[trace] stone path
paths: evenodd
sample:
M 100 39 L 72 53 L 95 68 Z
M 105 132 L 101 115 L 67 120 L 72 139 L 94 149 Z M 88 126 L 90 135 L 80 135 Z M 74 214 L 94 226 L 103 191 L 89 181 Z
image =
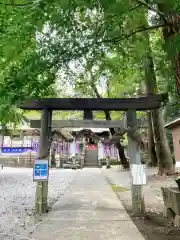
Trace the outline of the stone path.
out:
M 132 221 L 108 183 L 100 169 L 84 169 L 78 171 L 75 178 L 66 190 L 64 195 L 60 197 L 59 201 L 54 205 L 50 213 L 44 219 L 38 228 L 37 228 L 32 237 L 33 240 L 94 240 L 98 239 L 109 240 L 142 240 L 144 239 Z
M 147 184 L 143 186 L 143 196 L 144 194 L 145 205 L 146 211 L 154 212 L 158 212 L 162 213 L 164 208 L 164 204 L 161 189 L 161 187 L 166 187 L 175 186 L 175 181 L 171 178 L 164 179 L 160 177 L 160 179 L 154 180 L 156 179 L 155 177 L 153 181 L 153 175 L 157 173 L 157 169 L 155 168 L 146 168 L 147 182 Z M 131 179 L 130 172 L 126 170 L 121 170 L 118 166 L 114 166 L 109 169 L 103 168 L 102 167 L 102 171 L 105 176 L 112 185 L 118 186 L 122 188 L 122 191 L 117 192 L 117 194 L 121 200 L 125 204 L 128 209 L 131 209 L 132 203 L 131 204 L 132 199 L 131 192 Z

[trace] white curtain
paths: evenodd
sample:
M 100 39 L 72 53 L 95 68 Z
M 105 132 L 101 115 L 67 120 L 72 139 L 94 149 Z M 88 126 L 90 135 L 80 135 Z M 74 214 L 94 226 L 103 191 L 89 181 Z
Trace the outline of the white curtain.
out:
M 76 142 L 74 141 L 70 143 L 70 155 L 71 157 L 75 157 L 76 153 Z
M 104 157 L 104 148 L 102 143 L 100 141 L 98 144 L 98 159 L 103 159 Z

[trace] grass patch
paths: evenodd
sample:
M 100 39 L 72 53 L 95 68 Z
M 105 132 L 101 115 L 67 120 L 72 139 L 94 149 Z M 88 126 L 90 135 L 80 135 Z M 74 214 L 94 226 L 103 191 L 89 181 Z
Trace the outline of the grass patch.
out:
M 131 191 L 127 188 L 116 185 L 111 185 L 111 186 L 113 190 L 113 191 L 118 192 L 122 192 Z

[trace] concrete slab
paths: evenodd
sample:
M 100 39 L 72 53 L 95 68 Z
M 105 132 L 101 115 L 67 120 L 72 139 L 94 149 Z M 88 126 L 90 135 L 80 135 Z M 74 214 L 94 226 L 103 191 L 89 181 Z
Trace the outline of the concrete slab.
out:
M 101 239 L 104 240 L 133 240 L 141 240 L 143 239 L 136 227 L 133 225 L 129 224 L 129 222 L 123 221 L 111 221 L 107 220 L 101 221 L 90 221 L 86 222 L 82 221 L 78 221 L 72 220 L 74 221 L 51 221 L 49 225 L 44 225 L 42 231 L 38 234 L 34 235 L 33 240 L 82 240 L 97 240 Z
M 79 171 L 76 177 L 64 194 L 54 206 L 48 216 L 44 218 L 43 222 L 36 230 L 32 238 L 34 240 L 87 240 L 91 239 L 116 240 L 142 240 L 144 239 L 132 221 L 119 200 L 104 177 L 100 169 L 91 169 L 90 168 Z

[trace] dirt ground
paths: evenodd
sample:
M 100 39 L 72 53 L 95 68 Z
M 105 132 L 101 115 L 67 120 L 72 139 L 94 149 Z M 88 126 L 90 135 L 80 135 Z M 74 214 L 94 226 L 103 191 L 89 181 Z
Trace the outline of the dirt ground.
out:
M 180 229 L 172 225 L 168 220 L 169 219 L 164 218 L 162 213 L 160 213 L 146 212 L 145 215 L 140 218 L 135 217 L 131 216 L 132 214 L 131 209 L 127 209 L 129 208 L 125 205 L 127 211 L 131 217 L 133 221 L 142 234 L 144 236 L 145 240 L 180 240 Z
M 115 168 L 110 169 L 105 171 L 106 176 L 111 183 L 113 189 L 122 202 L 133 221 L 140 231 L 146 240 L 180 240 L 180 228 L 175 227 L 168 219 L 163 216 L 163 208 L 164 210 L 163 199 L 161 193 L 161 187 L 166 186 L 175 186 L 174 177 L 165 177 L 157 176 L 154 169 L 147 169 L 147 184 L 143 188 L 144 192 L 145 206 L 146 210 L 145 214 L 141 217 L 136 217 L 132 216 L 131 208 L 132 208 L 129 174 L 128 172 L 123 172 L 122 170 Z
M 145 219 L 139 218 L 132 217 L 132 218 L 134 222 L 139 229 L 147 240 L 180 240 L 180 228 L 175 227 L 168 219 L 163 216 L 163 206 L 164 206 L 161 194 L 161 189 L 160 191 L 161 186 L 166 185 L 175 185 L 174 181 L 174 177 L 163 177 L 156 175 L 151 175 L 149 176 L 148 177 L 148 184 L 152 190 L 153 194 L 151 198 L 146 199 L 145 198 L 147 207 L 146 208 L 146 212 L 144 218 Z M 152 203 L 151 200 L 153 198 L 160 199 L 157 201 Z M 128 208 L 126 205 L 126 209 L 128 210 Z

